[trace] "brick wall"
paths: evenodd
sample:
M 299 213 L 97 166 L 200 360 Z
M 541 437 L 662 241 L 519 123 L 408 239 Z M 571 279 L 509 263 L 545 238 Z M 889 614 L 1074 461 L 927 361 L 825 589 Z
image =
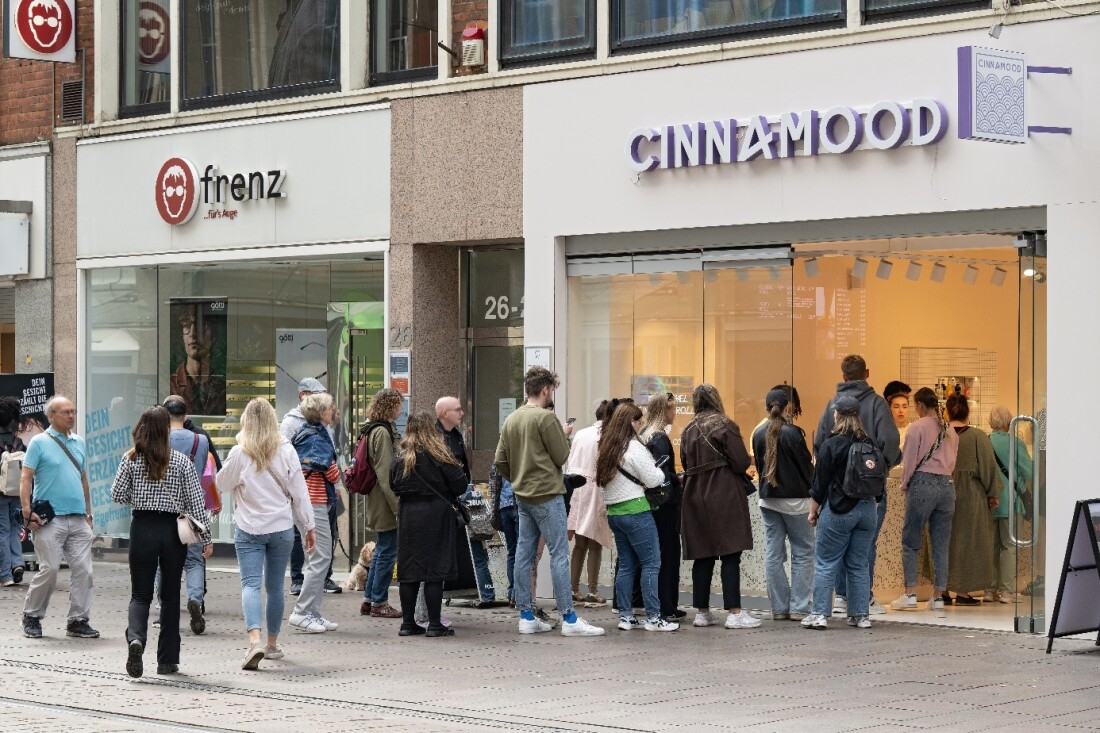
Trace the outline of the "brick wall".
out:
M 484 28 L 488 18 L 488 2 L 497 0 L 452 0 L 452 48 L 461 54 L 461 34 L 469 22 L 480 22 Z
M 82 48 L 87 59 L 87 74 L 85 80 L 85 118 L 91 121 L 93 113 L 92 95 L 93 51 L 93 0 L 77 0 L 77 51 L 76 62 L 71 64 L 55 64 L 50 62 L 0 58 L 0 146 L 50 139 L 55 122 L 51 114 L 60 115 L 61 101 L 61 84 L 66 81 L 72 81 L 81 79 Z M 7 28 L 0 22 L 0 44 Z

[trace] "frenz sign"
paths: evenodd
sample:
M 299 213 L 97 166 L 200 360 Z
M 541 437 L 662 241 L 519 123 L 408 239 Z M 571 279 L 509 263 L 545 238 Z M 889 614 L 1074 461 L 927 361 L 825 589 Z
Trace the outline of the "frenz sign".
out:
M 197 210 L 200 202 L 205 205 L 219 205 L 267 199 L 281 199 L 286 197 L 283 187 L 287 172 L 282 169 L 241 173 L 221 174 L 215 165 L 209 163 L 200 177 L 195 165 L 188 158 L 174 157 L 164 162 L 159 171 L 155 183 L 155 195 L 158 212 L 165 222 L 172 225 L 182 225 L 189 221 Z

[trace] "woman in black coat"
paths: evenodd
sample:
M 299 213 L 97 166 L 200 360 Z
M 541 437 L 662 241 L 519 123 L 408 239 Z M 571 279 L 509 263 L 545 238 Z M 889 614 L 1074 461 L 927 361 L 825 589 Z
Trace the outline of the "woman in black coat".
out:
M 458 525 L 454 505 L 468 487 L 463 469 L 446 446 L 436 427 L 436 417 L 424 410 L 409 417 L 400 451 L 394 459 L 391 474 L 391 487 L 398 500 L 397 525 L 398 532 L 397 565 L 403 620 L 399 632 L 401 636 L 424 635 L 434 637 L 454 635 L 453 629 L 442 625 L 440 618 L 444 582 L 457 577 L 458 569 L 455 551 Z M 414 612 L 420 583 L 424 583 L 429 622 L 426 631 L 415 623 Z

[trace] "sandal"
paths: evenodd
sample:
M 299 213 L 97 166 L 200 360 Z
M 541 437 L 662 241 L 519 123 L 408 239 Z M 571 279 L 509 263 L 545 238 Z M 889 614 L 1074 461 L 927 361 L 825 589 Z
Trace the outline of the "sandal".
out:
M 583 601 L 586 603 L 598 605 L 603 605 L 607 603 L 607 599 L 601 596 L 597 593 L 590 593 L 584 597 Z

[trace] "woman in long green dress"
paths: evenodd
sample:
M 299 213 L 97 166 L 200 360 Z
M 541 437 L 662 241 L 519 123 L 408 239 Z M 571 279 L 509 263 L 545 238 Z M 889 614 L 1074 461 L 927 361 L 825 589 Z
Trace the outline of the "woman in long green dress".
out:
M 956 593 L 955 605 L 977 605 L 982 601 L 971 596 L 970 592 L 987 588 L 993 576 L 992 556 L 988 548 L 992 545 L 993 531 L 993 511 L 999 504 L 1000 479 L 993 447 L 988 435 L 978 428 L 968 425 L 969 405 L 965 395 L 955 394 L 948 398 L 946 405 L 950 425 L 958 435 L 958 453 L 953 478 L 956 494 L 956 499 L 949 553 L 949 573 L 947 590 Z

